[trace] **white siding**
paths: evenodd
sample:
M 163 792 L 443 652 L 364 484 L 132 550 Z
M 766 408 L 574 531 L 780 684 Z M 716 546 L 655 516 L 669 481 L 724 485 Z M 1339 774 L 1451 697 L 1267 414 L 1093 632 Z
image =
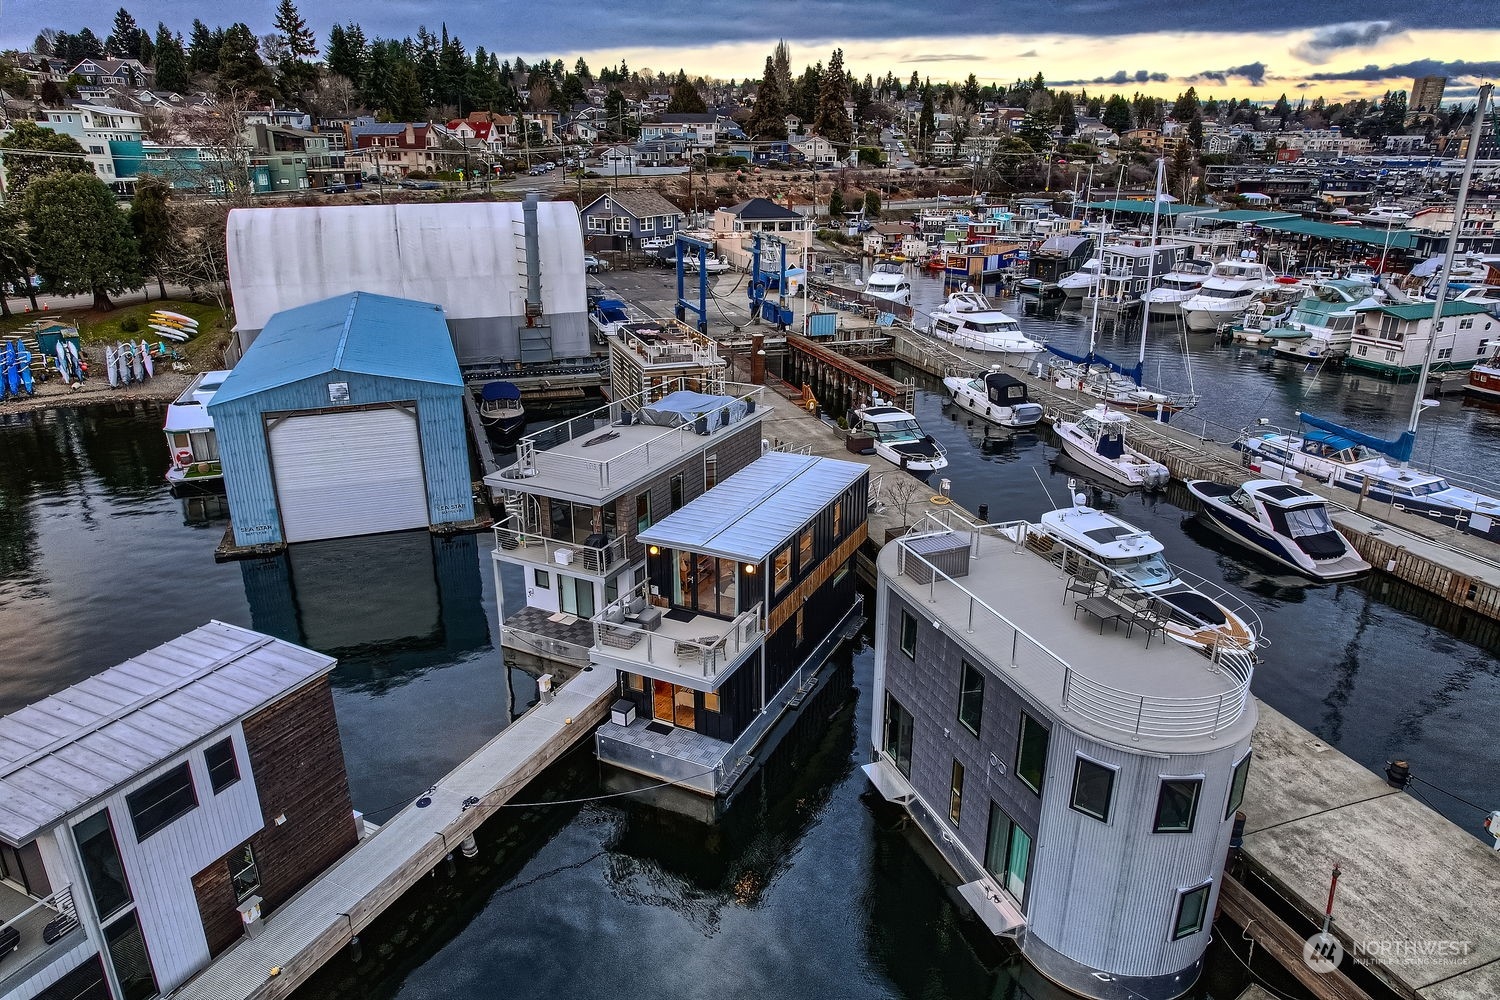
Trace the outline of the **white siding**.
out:
M 28 978 L 26 982 L 12 988 L 5 996 L 5 1000 L 29 1000 L 73 970 L 100 950 L 98 944 L 85 937 L 76 945 L 67 951 L 56 956 L 51 963 Z

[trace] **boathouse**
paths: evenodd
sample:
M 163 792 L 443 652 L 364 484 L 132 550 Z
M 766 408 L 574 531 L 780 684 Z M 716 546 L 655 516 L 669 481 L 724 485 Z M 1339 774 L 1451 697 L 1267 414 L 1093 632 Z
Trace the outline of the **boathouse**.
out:
M 470 464 L 463 410 L 464 387 L 441 306 L 356 291 L 277 313 L 216 393 L 208 408 L 216 433 L 236 545 L 270 545 L 405 530 L 474 519 Z
M 328 677 L 334 659 L 241 627 L 212 622 L 0 719 L 0 995 L 12 1000 L 127 1000 L 170 993 L 312 881 L 359 841 Z

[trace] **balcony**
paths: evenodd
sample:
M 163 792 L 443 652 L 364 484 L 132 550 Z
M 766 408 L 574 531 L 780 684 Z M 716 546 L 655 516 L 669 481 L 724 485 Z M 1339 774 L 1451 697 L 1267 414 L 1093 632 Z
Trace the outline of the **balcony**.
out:
M 65 954 L 86 938 L 77 919 L 70 885 L 42 898 L 33 897 L 7 884 L 0 884 L 0 995 L 7 995 L 46 965 Z
M 729 620 L 679 609 L 665 609 L 651 604 L 648 585 L 643 584 L 608 605 L 593 620 L 594 646 L 590 654 L 594 662 L 612 669 L 645 675 L 699 690 L 713 690 L 721 678 L 745 661 L 764 642 L 765 631 L 760 602 Z
M 528 532 L 503 522 L 495 528 L 496 558 L 545 568 L 566 567 L 572 572 L 601 576 L 609 570 L 624 564 L 640 551 L 640 546 L 623 537 L 606 540 L 603 545 L 589 545 L 547 538 L 535 532 Z M 590 536 L 590 540 L 604 539 L 602 535 Z

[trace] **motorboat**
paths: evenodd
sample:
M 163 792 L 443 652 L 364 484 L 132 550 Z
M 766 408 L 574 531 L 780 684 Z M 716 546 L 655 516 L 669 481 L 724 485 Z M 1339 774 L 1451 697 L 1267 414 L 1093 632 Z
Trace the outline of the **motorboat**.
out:
M 1316 284 L 1306 290 L 1285 321 L 1263 331 L 1276 355 L 1293 360 L 1306 362 L 1342 359 L 1349 354 L 1352 335 L 1358 318 L 1356 310 L 1379 304 L 1374 287 L 1366 282 L 1353 279 L 1333 279 Z
M 1188 261 L 1162 276 L 1157 286 L 1146 293 L 1144 299 L 1151 316 L 1175 317 L 1181 315 L 1181 304 L 1200 290 L 1212 267 L 1204 262 Z
M 1043 406 L 1030 400 L 1026 383 L 1000 371 L 995 367 L 981 377 L 949 376 L 942 379 L 957 406 L 999 426 L 1013 428 L 1024 428 L 1034 426 L 1043 418 Z
M 1257 293 L 1273 286 L 1279 281 L 1288 284 L 1295 284 L 1297 279 L 1290 277 L 1278 278 L 1270 268 L 1262 263 L 1245 260 L 1233 260 L 1216 263 L 1200 289 L 1193 295 L 1182 302 L 1181 309 L 1188 329 L 1199 332 L 1210 331 L 1240 318 L 1252 302 Z
M 596 339 L 605 344 L 623 327 L 639 321 L 628 305 L 620 299 L 603 298 L 596 302 L 589 315 L 589 321 L 596 334 Z
M 928 331 L 933 337 L 970 350 L 1005 355 L 1007 360 L 1020 367 L 1025 367 L 1044 350 L 1044 344 L 1024 336 L 1017 320 L 998 309 L 985 295 L 967 289 L 950 294 L 945 303 L 933 311 Z
M 1445 477 L 1406 466 L 1416 439 L 1409 430 L 1390 442 L 1305 414 L 1299 414 L 1302 421 L 1313 428 L 1297 434 L 1278 429 L 1244 432 L 1234 446 L 1247 453 L 1250 471 L 1266 476 L 1287 479 L 1302 474 L 1362 496 L 1365 502 L 1384 505 L 1500 542 L 1500 499 L 1451 484 Z
M 1470 369 L 1465 389 L 1466 394 L 1485 399 L 1500 400 L 1500 350 L 1496 350 L 1489 358 L 1478 363 Z
M 852 435 L 871 437 L 875 453 L 900 468 L 917 473 L 929 473 L 947 467 L 946 451 L 931 435 L 924 432 L 913 415 L 905 410 L 878 400 L 872 405 L 855 409 L 851 429 Z
M 1355 221 L 1364 223 L 1374 226 L 1383 226 L 1400 227 L 1405 226 L 1413 220 L 1413 215 L 1401 205 L 1383 204 L 1375 206 L 1360 214 L 1351 214 L 1350 218 Z
M 207 407 L 230 373 L 226 370 L 212 370 L 199 373 L 167 408 L 164 429 L 170 456 L 170 464 L 165 477 L 174 488 L 190 484 L 217 482 L 222 480 L 222 470 L 213 422 Z
M 869 296 L 894 302 L 904 306 L 910 306 L 912 295 L 911 281 L 900 265 L 883 263 L 875 266 L 865 282 L 865 291 Z
M 1493 317 L 1500 318 L 1500 285 L 1475 285 L 1462 289 L 1453 297 L 1453 301 L 1470 302 L 1484 306 Z
M 1167 562 L 1163 544 L 1150 533 L 1111 513 L 1088 506 L 1082 493 L 1074 495 L 1074 506 L 1045 513 L 1039 520 L 1040 535 L 1038 548 L 1063 566 L 1075 580 L 1093 576 L 1094 585 L 1105 595 L 1137 603 L 1143 599 L 1156 601 L 1166 613 L 1164 632 L 1173 639 L 1206 652 L 1238 654 L 1241 665 L 1248 665 L 1257 645 L 1263 642 L 1261 623 L 1253 610 L 1224 590 Z
M 504 435 L 517 433 L 525 427 L 526 411 L 522 401 L 520 389 L 509 381 L 492 381 L 482 386 L 479 407 L 479 416 L 484 423 L 494 428 L 497 433 Z
M 727 260 L 713 253 L 707 253 L 701 264 L 702 271 L 708 274 L 720 274 L 731 270 L 731 265 Z M 682 259 L 684 269 L 690 273 L 697 273 L 700 268 L 700 261 L 697 255 L 688 252 Z
M 1130 417 L 1101 403 L 1086 410 L 1073 420 L 1060 420 L 1054 423 L 1054 430 L 1061 442 L 1063 450 L 1075 461 L 1112 481 L 1131 488 L 1160 489 L 1171 479 L 1167 467 L 1129 446 L 1127 439 Z
M 1200 503 L 1200 518 L 1230 539 L 1282 565 L 1321 581 L 1345 580 L 1363 574 L 1371 568 L 1332 522 L 1327 500 L 1300 487 L 1276 480 L 1254 479 L 1235 487 L 1208 480 L 1189 480 L 1185 486 Z
M 1059 279 L 1057 287 L 1067 299 L 1081 299 L 1086 295 L 1093 293 L 1098 286 L 1101 267 L 1100 257 L 1093 257 L 1080 266 L 1078 270 Z

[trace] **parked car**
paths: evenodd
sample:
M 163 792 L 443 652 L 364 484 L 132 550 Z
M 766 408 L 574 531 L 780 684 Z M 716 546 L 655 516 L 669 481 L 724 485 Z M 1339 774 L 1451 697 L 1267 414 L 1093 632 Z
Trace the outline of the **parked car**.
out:
M 542 165 L 537 165 L 530 168 L 527 172 L 529 176 L 540 176 L 546 173 L 546 168 Z
M 399 182 L 399 187 L 406 189 L 419 190 L 433 190 L 441 188 L 440 182 L 428 180 L 415 180 L 407 179 Z
M 593 254 L 587 254 L 584 258 L 586 272 L 590 274 L 608 270 L 609 266 L 608 261 L 604 260 Z

